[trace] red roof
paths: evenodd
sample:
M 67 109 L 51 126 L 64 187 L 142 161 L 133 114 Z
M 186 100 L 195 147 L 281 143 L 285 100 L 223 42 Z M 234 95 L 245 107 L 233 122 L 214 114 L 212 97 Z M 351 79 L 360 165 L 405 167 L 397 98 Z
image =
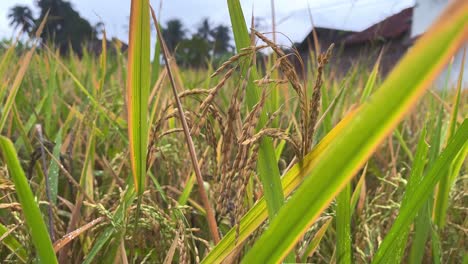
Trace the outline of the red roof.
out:
M 344 44 L 357 44 L 376 40 L 381 39 L 390 39 L 399 37 L 410 30 L 411 26 L 411 22 L 413 11 L 412 7 L 403 10 L 400 12 L 387 18 L 384 20 L 368 28 L 363 31 L 347 36 L 344 40 Z

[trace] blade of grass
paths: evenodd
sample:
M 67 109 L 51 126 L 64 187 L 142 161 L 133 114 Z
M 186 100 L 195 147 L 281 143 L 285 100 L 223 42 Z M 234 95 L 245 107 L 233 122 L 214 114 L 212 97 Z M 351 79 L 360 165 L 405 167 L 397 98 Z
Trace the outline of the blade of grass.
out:
M 54 96 L 56 95 L 57 85 L 57 63 L 50 61 L 50 68 L 48 73 L 45 73 L 48 75 L 47 82 L 46 101 L 44 107 L 44 131 L 47 136 L 52 136 L 52 123 L 53 107 L 56 107 L 54 100 Z
M 91 249 L 86 257 L 82 263 L 87 264 L 92 263 L 92 262 L 98 253 L 99 253 L 116 231 L 114 227 L 110 226 L 105 229 L 98 237 L 95 242 L 93 248 Z
M 188 178 L 186 181 L 185 186 L 181 194 L 178 199 L 179 206 L 180 205 L 186 205 L 187 201 L 189 200 L 190 196 L 191 193 L 196 180 L 196 176 L 193 172 Z M 203 157 L 206 157 L 207 154 L 209 149 L 207 148 L 203 154 L 199 162 L 199 167 L 201 167 L 204 161 L 203 159 L 205 159 Z
M 2 111 L 2 115 L 0 118 L 0 131 L 2 131 L 5 124 L 10 111 L 22 82 L 28 68 L 37 46 L 33 43 L 32 47 L 24 56 L 21 62 L 21 65 L 17 74 L 13 82 L 11 89 L 4 106 Z M 37 40 L 41 34 L 48 17 L 48 12 L 47 12 L 38 29 L 36 33 Z
M 441 264 L 442 262 L 441 242 L 440 239 L 439 232 L 436 225 L 432 225 L 431 232 L 431 238 L 432 250 L 432 259 L 434 264 Z
M 422 202 L 427 200 L 436 184 L 449 166 L 451 160 L 460 152 L 465 153 L 468 151 L 468 118 L 462 124 L 443 152 L 441 154 L 436 160 L 430 170 L 419 183 L 410 197 L 408 197 L 406 206 L 400 212 L 393 225 L 380 246 L 372 263 L 391 263 L 392 253 L 395 242 L 399 240 L 401 236 L 409 226 L 424 203 Z
M 33 148 L 30 141 L 27 137 L 23 136 L 23 131 L 25 132 L 29 132 L 37 121 L 37 115 L 31 115 L 28 120 L 24 125 L 18 125 L 22 135 L 22 137 L 18 138 L 15 143 L 15 149 L 19 149 L 20 146 L 24 145 L 29 152 L 33 152 Z M 40 101 L 34 109 L 35 112 L 40 112 L 46 101 L 47 97 L 45 95 Z
M 154 86 L 156 82 L 159 78 L 160 68 L 161 46 L 159 41 L 157 39 L 156 41 L 153 59 L 151 67 L 152 74 L 151 77 L 151 86 Z M 155 25 L 156 28 L 156 26 L 160 27 L 160 25 Z
M 290 199 L 280 210 L 276 218 L 271 221 L 269 227 L 243 259 L 244 263 L 273 263 L 281 261 L 293 247 L 307 229 L 328 205 L 337 193 L 344 187 L 373 152 L 417 101 L 442 70 L 449 59 L 468 38 L 468 18 L 465 11 L 468 6 L 468 2 L 452 2 L 449 8 L 433 27 L 423 36 L 400 62 L 377 91 L 364 104 L 353 120 L 345 127 L 341 134 L 317 159 L 313 170 Z M 302 162 L 302 168 L 307 171 L 313 164 Z M 310 192 L 310 190 L 321 190 L 318 192 Z M 414 65 L 420 65 L 416 70 Z M 400 87 L 397 91 L 394 87 Z
M 336 218 L 336 225 L 336 253 L 337 263 L 352 263 L 352 253 L 351 246 L 352 242 L 351 225 L 351 217 L 354 207 L 350 208 L 351 198 L 351 187 L 349 183 L 337 197 Z M 368 98 L 374 89 L 379 70 L 380 61 L 383 53 L 382 49 L 365 86 L 363 92 L 360 102 L 363 103 Z
M 319 244 L 326 232 L 333 219 L 334 218 L 329 218 L 320 228 L 316 233 L 313 238 L 308 245 L 301 259 L 301 261 L 305 263 L 307 262 L 307 258 L 312 256 L 318 247 Z
M 317 125 L 321 125 L 323 121 L 323 130 L 327 132 L 331 130 L 333 125 L 332 124 L 332 116 L 328 114 L 327 110 L 332 110 L 333 105 L 336 101 L 337 97 L 333 98 L 333 99 L 330 103 L 329 92 L 325 85 L 322 85 L 321 90 L 321 99 L 322 115 L 316 123 L 315 126 L 317 130 Z M 336 95 L 339 96 L 340 94 Z
M 36 249 L 41 262 L 46 263 L 57 263 L 57 261 L 47 229 L 42 217 L 41 213 L 30 188 L 26 177 L 18 159 L 13 143 L 7 138 L 3 136 L 0 136 L 0 147 L 2 151 L 5 162 L 7 164 L 10 175 L 15 185 L 16 194 L 21 204 L 22 210 L 24 216 L 31 235 L 32 241 Z
M 47 205 L 48 212 L 48 225 L 50 237 L 52 241 L 55 241 L 54 223 L 53 220 L 52 204 L 50 192 L 50 179 L 48 175 L 46 160 L 45 145 L 45 140 L 44 140 L 42 127 L 39 123 L 36 126 L 37 133 L 39 138 L 41 154 L 42 167 L 44 174 L 45 189 L 48 206 Z
M 368 163 L 365 164 L 362 174 L 361 172 L 361 176 L 352 194 L 350 202 L 351 206 L 351 215 L 353 215 L 355 211 L 356 206 L 361 198 L 361 197 L 363 190 L 365 193 L 365 181 L 368 165 Z M 364 187 L 364 191 L 363 188 L 363 186 Z
M 277 163 L 280 159 L 284 149 L 286 145 L 286 140 L 280 140 L 275 149 L 275 157 L 277 161 Z M 292 123 L 290 123 L 286 131 L 286 133 L 290 133 L 289 132 L 292 126 Z
M 110 121 L 113 126 L 117 128 L 120 133 L 120 128 L 124 128 L 127 126 L 127 122 L 121 117 L 116 115 L 111 111 L 102 106 L 92 94 L 88 90 L 82 83 L 78 77 L 74 74 L 73 74 L 72 70 L 68 68 L 59 56 L 55 54 L 45 45 L 46 50 L 51 54 L 52 54 L 59 64 L 71 78 L 76 85 L 80 90 L 82 92 L 86 95 L 86 97 L 99 112 L 101 114 L 108 120 Z M 122 138 L 126 138 L 123 135 Z
M 130 157 L 135 188 L 139 196 L 143 193 L 146 175 L 146 158 L 147 152 L 148 130 L 147 117 L 148 113 L 148 101 L 150 85 L 150 31 L 149 2 L 144 0 L 131 0 L 131 7 L 129 40 L 128 61 L 127 92 L 128 114 L 128 128 L 130 151 Z
M 406 188 L 406 190 L 401 204 L 400 211 L 404 211 L 407 210 L 406 207 L 409 201 L 414 194 L 416 188 L 419 188 L 419 185 L 423 177 L 423 174 L 428 152 L 429 146 L 425 141 L 426 131 L 423 127 L 420 137 L 411 171 Z M 405 230 L 403 230 L 398 239 L 392 246 L 392 251 L 389 252 L 389 257 L 387 261 L 389 263 L 398 263 L 402 261 L 402 259 L 406 245 L 408 234 L 410 230 L 410 226 L 407 226 Z
M 95 148 L 96 142 L 96 134 L 94 129 L 95 125 L 93 123 L 86 147 L 86 151 L 82 168 L 80 178 L 79 184 L 86 194 L 88 196 L 92 198 L 94 197 L 94 177 L 93 173 L 94 163 Z
M 16 142 L 20 141 L 21 140 L 23 141 L 23 145 L 28 152 L 31 153 L 33 152 L 33 147 L 29 139 L 28 135 L 21 119 L 20 114 L 17 108 L 16 103 L 14 103 L 12 107 L 13 115 L 13 122 L 17 129 L 20 135 L 20 136 Z M 19 149 L 21 147 L 17 146 L 19 147 L 16 146 L 20 144 L 15 144 L 15 149 Z
M 14 228 L 9 230 L 9 229 L 2 224 L 0 222 L 0 241 L 18 257 L 21 262 L 26 263 L 28 259 L 27 257 L 27 253 L 25 249 L 11 233 L 11 231 L 16 228 Z
M 422 263 L 423 258 L 426 251 L 426 243 L 429 233 L 431 229 L 431 209 L 430 202 L 427 200 L 418 214 L 414 221 L 414 230 L 413 241 L 411 247 L 408 263 Z
M 192 190 L 196 180 L 196 178 L 195 174 L 191 174 L 187 182 L 186 183 L 185 188 L 184 188 L 182 193 L 179 197 L 178 202 L 178 204 L 182 205 L 186 205 L 187 202 L 190 196 L 190 194 Z
M 451 190 L 453 181 L 452 182 L 453 175 L 457 175 L 459 171 L 457 170 L 454 171 L 452 166 L 447 172 L 447 174 L 440 179 L 435 197 L 434 206 L 434 221 L 439 229 L 443 229 L 446 220 L 446 213 L 449 201 L 450 191 Z M 462 87 L 464 70 L 464 64 L 466 56 L 466 47 L 463 53 L 462 60 L 462 64 L 460 68 L 456 93 L 454 99 L 447 136 L 447 142 L 451 138 L 456 128 L 457 124 L 456 118 L 457 118 L 460 100 L 461 91 Z
M 84 260 L 83 264 L 93 263 L 93 261 L 98 254 L 104 247 L 107 243 L 111 243 L 113 241 L 110 241 L 112 237 L 118 237 L 123 232 L 122 229 L 128 214 L 128 210 L 134 199 L 136 195 L 136 193 L 132 182 L 127 181 L 128 188 L 120 202 L 118 207 L 115 212 L 111 220 L 113 224 L 105 229 L 97 238 L 93 246 Z
M 98 90 L 98 94 L 101 94 L 105 83 L 106 78 L 107 66 L 107 41 L 106 32 L 105 30 L 101 33 L 103 33 L 103 36 L 101 44 L 102 50 L 100 56 L 100 76 Z
M 350 184 L 347 184 L 338 196 L 336 200 L 337 204 L 336 211 L 336 254 L 337 263 L 352 263 L 352 256 L 351 245 L 352 241 L 351 226 L 351 209 L 350 205 L 351 201 L 351 188 Z
M 58 188 L 59 172 L 59 164 L 54 161 L 56 160 L 60 160 L 60 151 L 62 144 L 62 129 L 60 129 L 57 133 L 57 135 L 55 139 L 55 145 L 53 149 L 53 155 L 55 158 L 55 160 L 51 160 L 49 164 L 49 169 L 47 175 L 49 179 L 50 189 L 50 198 L 52 203 L 56 205 L 57 199 Z
M 374 89 L 377 79 L 378 76 L 380 63 L 384 50 L 382 49 L 376 62 L 370 74 L 363 91 L 360 102 L 363 103 L 371 94 Z
M 430 234 L 432 227 L 432 214 L 433 200 L 431 196 L 430 198 L 426 200 L 421 210 L 414 221 L 414 236 L 412 246 L 411 244 L 410 259 L 411 263 L 421 263 L 424 255 L 426 246 L 426 242 Z M 440 109 L 432 108 L 432 112 L 439 111 L 433 122 L 430 140 L 429 146 L 430 144 L 428 163 L 428 170 L 435 161 L 439 154 L 443 123 L 444 111 L 442 106 Z
M 16 39 L 8 48 L 3 54 L 2 59 L 0 63 L 0 76 L 5 76 L 4 74 L 6 69 L 10 70 L 12 69 L 8 67 L 11 65 L 12 58 L 15 53 L 15 47 L 16 47 L 18 43 L 18 39 Z M 0 89 L 0 95 L 2 94 Z M 3 99 L 1 95 L 0 98 L 1 99 Z
M 399 130 L 400 129 L 396 129 L 394 132 L 394 134 L 399 142 L 400 144 L 400 145 L 410 160 L 411 161 L 413 161 L 414 158 L 412 153 L 407 144 L 406 143 L 406 142 Z

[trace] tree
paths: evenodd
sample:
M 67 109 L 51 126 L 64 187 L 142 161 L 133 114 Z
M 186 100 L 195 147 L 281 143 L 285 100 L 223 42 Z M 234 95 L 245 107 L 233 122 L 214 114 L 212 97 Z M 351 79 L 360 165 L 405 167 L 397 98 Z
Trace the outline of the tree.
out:
M 49 17 L 47 22 L 41 35 L 41 37 L 44 42 L 51 41 L 59 48 L 62 54 L 68 52 L 69 46 L 74 51 L 80 55 L 82 50 L 82 46 L 86 42 L 96 38 L 95 30 L 88 21 L 82 18 L 77 11 L 75 11 L 70 3 L 62 0 L 38 0 L 37 5 L 40 9 L 40 15 L 38 19 L 39 23 L 43 19 L 49 10 Z
M 185 39 L 185 31 L 183 28 L 182 22 L 178 19 L 174 19 L 167 21 L 166 26 L 163 30 L 162 33 L 166 43 L 169 50 L 174 51 L 177 45 Z
M 30 8 L 26 6 L 17 5 L 12 8 L 8 14 L 8 18 L 10 19 L 10 26 L 11 26 L 15 29 L 21 28 L 20 29 L 21 31 L 29 34 L 32 30 L 34 25 L 34 18 L 32 14 L 32 12 Z
M 205 67 L 208 61 L 210 49 L 209 43 L 204 39 L 197 35 L 193 35 L 191 39 L 183 40 L 180 44 L 177 49 L 176 56 L 176 60 L 178 64 L 184 67 L 191 67 L 196 68 L 201 67 Z
M 101 35 L 103 35 L 103 34 L 105 30 L 105 24 L 101 21 L 99 22 L 98 22 L 94 25 L 93 29 L 94 33 L 92 33 L 96 36 Z
M 211 33 L 211 35 L 214 40 L 214 45 L 213 50 L 215 55 L 222 55 L 226 53 L 231 51 L 232 47 L 230 44 L 231 37 L 230 36 L 230 31 L 229 27 L 223 25 L 219 25 L 213 29 Z
M 206 40 L 209 42 L 209 38 L 212 32 L 211 26 L 208 18 L 204 18 L 200 24 L 197 30 L 197 35 Z
M 163 37 L 167 45 L 168 49 L 174 53 L 177 63 L 183 67 L 191 67 L 195 68 L 202 67 L 206 67 L 208 62 L 216 63 L 227 56 L 231 56 L 232 47 L 230 44 L 230 28 L 220 24 L 213 29 L 208 18 L 204 18 L 199 25 L 195 34 L 193 34 L 190 38 L 186 38 L 186 32 L 182 23 L 179 19 L 174 19 L 167 21 L 166 25 L 162 30 Z M 210 54 L 212 58 L 210 61 Z

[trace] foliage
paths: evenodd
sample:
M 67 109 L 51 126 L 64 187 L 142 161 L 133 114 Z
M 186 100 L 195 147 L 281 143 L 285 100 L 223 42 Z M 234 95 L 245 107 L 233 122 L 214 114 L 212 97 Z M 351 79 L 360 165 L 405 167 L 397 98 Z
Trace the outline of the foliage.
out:
M 179 19 L 172 19 L 166 22 L 166 26 L 162 29 L 162 33 L 166 43 L 169 50 L 173 52 L 179 43 L 185 39 L 185 35 L 186 33 L 182 23 Z
M 184 27 L 183 23 L 178 19 L 172 19 L 166 22 L 166 26 L 162 28 L 162 33 L 165 40 L 170 51 L 175 53 L 175 57 L 179 66 L 186 68 L 206 68 L 212 61 L 215 65 L 219 64 L 217 62 L 232 55 L 232 47 L 230 43 L 231 40 L 229 27 L 222 25 L 218 25 L 213 28 L 208 18 L 203 18 L 195 33 L 190 36 L 192 37 L 187 37 L 188 32 Z
M 8 18 L 10 19 L 10 26 L 13 26 L 14 29 L 20 28 L 20 30 L 24 32 L 29 34 L 32 30 L 34 25 L 34 18 L 31 9 L 30 9 L 26 6 L 16 5 L 18 6 L 15 6 L 10 10 L 8 14 Z
M 252 40 L 242 15 L 240 1 L 230 0 L 233 30 L 238 50 L 236 55 L 215 54 L 214 30 L 207 19 L 191 37 L 181 24 L 185 36 L 173 48 L 163 68 L 156 59 L 150 67 L 148 2 L 134 0 L 133 37 L 128 57 L 119 51 L 110 57 L 106 41 L 101 41 L 102 54 L 98 57 L 83 51 L 82 56 L 62 56 L 58 47 L 44 45 L 40 52 L 33 52 L 38 45 L 23 46 L 20 50 L 11 41 L 0 50 L 0 261 L 7 263 L 34 263 L 38 257 L 53 263 L 56 255 L 60 263 L 127 263 L 178 263 L 257 262 L 261 257 L 275 262 L 286 256 L 288 261 L 323 263 L 350 261 L 358 263 L 412 261 L 427 263 L 439 256 L 444 263 L 462 263 L 465 253 L 459 247 L 466 235 L 462 227 L 466 224 L 467 149 L 466 91 L 459 87 L 435 87 L 424 93 L 443 64 L 466 38 L 466 3 L 458 0 L 458 8 L 449 10 L 451 19 L 442 19 L 429 36 L 415 46 L 391 76 L 379 76 L 378 64 L 371 70 L 358 63 L 342 77 L 332 65 L 326 65 L 327 53 L 317 57 L 319 64 L 310 62 L 303 76 L 283 57 L 294 58 L 259 32 L 252 31 L 256 38 L 261 38 L 278 56 L 263 55 L 264 69 L 253 60 L 266 46 L 250 47 Z M 441 211 L 432 203 L 436 184 L 443 179 L 448 183 L 441 191 Z M 223 239 L 216 244 L 207 208 L 214 211 L 215 229 Z M 210 68 L 218 56 L 228 56 L 218 70 Z M 342 199 L 336 197 L 345 185 L 348 189 Z M 171 55 L 186 57 L 184 61 L 169 60 Z M 199 49 L 202 56 L 189 57 Z M 198 165 L 193 163 L 193 156 L 198 157 Z M 278 170 L 278 176 L 268 172 Z M 46 198 L 49 190 L 53 199 Z
M 41 37 L 44 42 L 52 40 L 62 53 L 66 52 L 70 45 L 74 52 L 81 53 L 81 49 L 84 42 L 95 38 L 93 29 L 89 22 L 80 16 L 78 12 L 74 10 L 70 2 L 68 2 L 61 0 L 40 0 L 36 2 L 40 10 L 40 14 L 38 20 L 42 20 L 48 10 L 50 10 L 50 18 L 48 21 Z
M 82 46 L 86 43 L 96 39 L 96 34 L 99 30 L 100 24 L 97 24 L 95 28 L 75 10 L 70 2 L 62 0 L 38 0 L 36 3 L 39 10 L 39 16 L 35 19 L 30 8 L 26 6 L 14 6 L 8 15 L 10 20 L 10 24 L 16 28 L 21 28 L 22 31 L 29 33 L 36 31 L 40 21 L 42 21 L 48 11 L 49 13 L 49 18 L 40 37 L 44 43 L 51 41 L 60 51 L 63 54 L 67 53 L 70 48 L 77 54 L 82 55 Z

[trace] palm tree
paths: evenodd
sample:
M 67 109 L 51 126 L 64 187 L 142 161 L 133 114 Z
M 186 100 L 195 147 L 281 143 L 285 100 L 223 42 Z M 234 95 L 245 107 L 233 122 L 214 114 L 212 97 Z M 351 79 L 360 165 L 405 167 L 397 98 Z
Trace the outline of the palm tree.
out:
M 176 55 L 176 59 L 178 64 L 184 67 L 202 68 L 206 67 L 209 58 L 210 46 L 208 42 L 204 39 L 197 35 L 193 35 L 191 39 L 188 39 L 181 41 L 177 49 Z
M 231 50 L 232 46 L 230 44 L 231 37 L 230 36 L 230 31 L 229 27 L 223 25 L 219 25 L 213 29 L 211 33 L 211 35 L 214 40 L 214 46 L 213 50 L 215 55 L 221 55 Z
M 97 22 L 93 27 L 93 31 L 95 36 L 102 35 L 105 30 L 105 24 L 101 21 L 99 22 Z
M 96 31 L 86 19 L 82 18 L 78 12 L 73 7 L 70 2 L 62 0 L 37 0 L 36 3 L 40 10 L 40 15 L 38 20 L 41 21 L 47 12 L 49 12 L 49 16 L 41 36 L 44 42 L 49 41 L 53 41 L 56 46 L 60 49 L 61 53 L 67 53 L 70 47 L 80 56 L 82 52 L 82 46 L 87 42 L 96 38 Z
M 8 18 L 10 19 L 10 26 L 14 27 L 14 29 L 20 28 L 21 31 L 29 34 L 32 30 L 34 24 L 34 20 L 31 9 L 29 7 L 25 6 L 17 5 L 12 8 L 8 14 Z
M 182 22 L 178 19 L 174 19 L 167 21 L 166 26 L 163 30 L 162 34 L 166 43 L 168 48 L 172 51 L 173 51 L 176 46 L 183 40 L 185 39 L 185 31 L 183 28 Z
M 197 30 L 197 35 L 206 40 L 209 41 L 209 39 L 208 39 L 210 35 L 212 30 L 211 27 L 210 23 L 208 18 L 204 18 L 199 26 Z

